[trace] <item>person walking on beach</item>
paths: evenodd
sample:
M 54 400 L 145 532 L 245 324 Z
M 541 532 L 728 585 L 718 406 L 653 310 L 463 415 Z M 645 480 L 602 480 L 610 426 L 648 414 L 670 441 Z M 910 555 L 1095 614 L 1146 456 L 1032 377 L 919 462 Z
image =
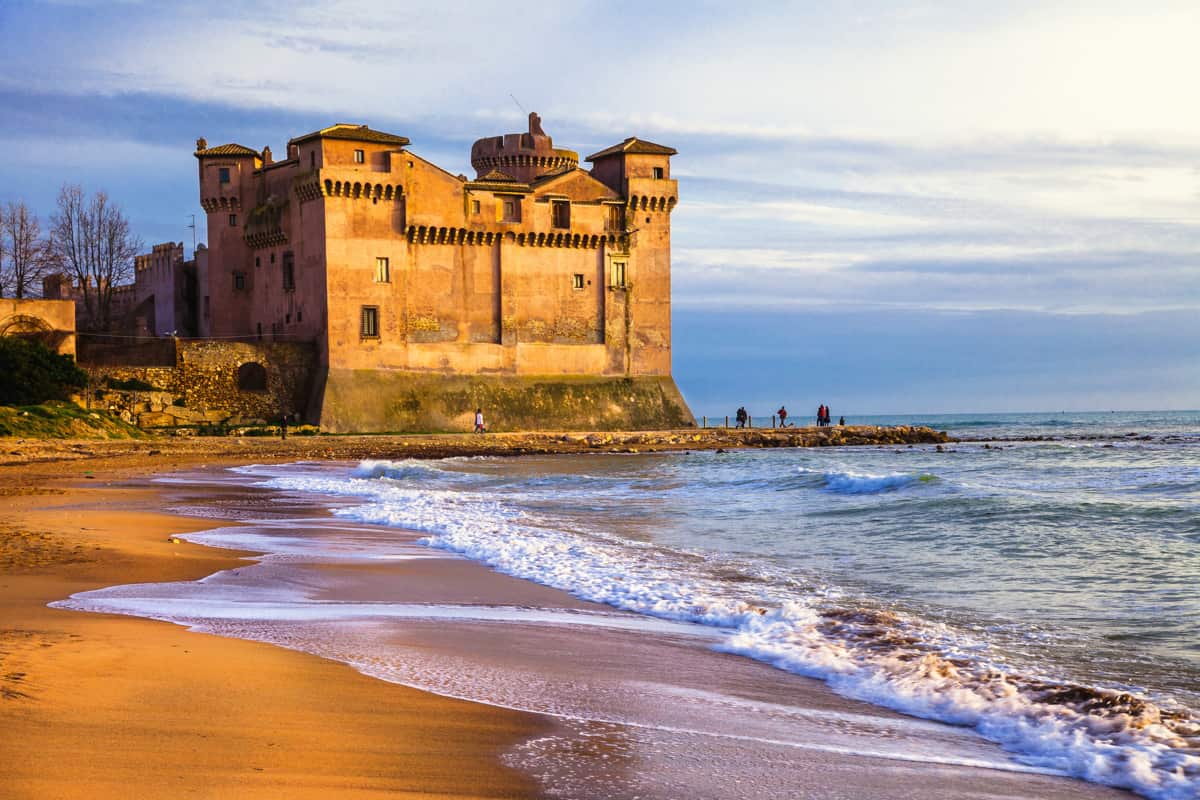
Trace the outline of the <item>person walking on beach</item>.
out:
M 286 440 L 288 431 L 288 414 L 285 413 L 281 416 L 280 429 L 281 440 Z
M 476 409 L 474 420 L 474 433 L 484 433 L 485 429 L 483 416 L 481 407 Z
M 787 427 L 786 421 L 788 413 L 785 406 L 781 406 L 777 413 L 779 418 L 780 427 Z

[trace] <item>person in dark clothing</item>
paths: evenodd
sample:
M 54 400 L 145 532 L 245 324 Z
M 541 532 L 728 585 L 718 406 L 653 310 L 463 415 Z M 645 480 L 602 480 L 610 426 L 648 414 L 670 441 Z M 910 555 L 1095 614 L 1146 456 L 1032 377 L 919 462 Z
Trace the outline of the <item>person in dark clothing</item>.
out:
M 786 421 L 788 413 L 785 406 L 781 406 L 777 413 L 779 418 L 780 427 L 787 427 Z
M 281 439 L 286 440 L 288 431 L 288 414 L 284 414 L 281 416 L 280 429 Z
M 819 407 L 817 411 L 817 423 L 819 427 L 824 425 L 825 413 L 825 407 L 822 403 Z
M 845 420 L 844 416 L 839 417 L 839 421 L 838 425 L 841 426 L 845 426 Z
M 735 416 L 737 428 L 744 428 L 747 421 L 748 413 L 744 407 L 739 407 Z

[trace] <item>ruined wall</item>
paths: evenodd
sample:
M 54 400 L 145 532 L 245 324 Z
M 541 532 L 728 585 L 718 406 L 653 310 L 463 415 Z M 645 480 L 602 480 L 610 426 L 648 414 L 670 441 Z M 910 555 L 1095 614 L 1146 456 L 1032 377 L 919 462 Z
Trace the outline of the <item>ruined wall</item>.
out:
M 76 352 L 75 323 L 75 303 L 70 300 L 49 300 L 0 298 L 0 336 L 17 335 L 36 339 L 57 352 L 75 357 Z
M 134 399 L 138 407 L 128 409 L 143 428 L 205 422 L 272 420 L 284 413 L 304 416 L 311 389 L 316 351 L 312 345 L 292 343 L 255 343 L 177 340 L 175 367 L 82 364 L 92 377 L 93 387 L 102 387 L 107 377 L 120 381 L 135 379 L 151 385 L 169 398 L 153 397 L 149 391 Z M 182 398 L 184 406 L 174 406 L 172 400 Z M 256 372 L 262 383 L 254 381 Z
M 564 376 L 540 376 L 536 377 L 440 375 L 393 371 L 332 369 L 323 388 L 323 404 L 318 415 L 310 420 L 330 432 L 386 432 L 471 431 L 475 409 L 482 408 L 489 430 L 649 430 L 694 426 L 694 420 L 672 379 L 666 376 L 619 378 Z

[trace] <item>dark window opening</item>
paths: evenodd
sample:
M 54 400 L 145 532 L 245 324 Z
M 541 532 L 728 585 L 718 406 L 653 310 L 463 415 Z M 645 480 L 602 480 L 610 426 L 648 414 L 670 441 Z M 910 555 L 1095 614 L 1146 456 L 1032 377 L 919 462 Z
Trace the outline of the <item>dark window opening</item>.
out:
M 310 168 L 315 169 L 315 151 L 310 151 Z
M 294 257 L 292 252 L 285 252 L 283 256 L 282 271 L 282 286 L 284 291 L 293 291 L 295 288 L 294 263 Z
M 261 266 L 261 261 L 260 257 L 256 256 L 255 259 L 255 264 L 256 268 Z
M 226 184 L 230 183 L 230 168 L 219 168 L 219 182 L 222 184 Z
M 481 204 L 479 200 L 472 200 L 472 214 L 479 214 L 481 210 Z
M 297 323 L 303 322 L 302 321 L 302 311 L 297 311 L 296 314 L 296 319 Z
M 504 198 L 503 203 L 503 221 L 508 222 L 520 222 L 520 204 L 518 198 Z
M 584 288 L 584 284 L 585 276 L 582 274 L 573 274 L 573 288 L 577 290 Z
M 291 322 L 291 313 L 287 313 L 285 316 L 285 324 L 290 324 Z
M 249 362 L 241 365 L 238 369 L 237 383 L 239 391 L 267 391 L 267 374 L 265 369 L 261 364 L 254 362 Z M 258 330 L 261 336 L 261 323 Z
M 204 296 L 203 301 L 203 314 L 204 318 L 208 318 L 210 315 L 210 296 Z
M 378 307 L 370 306 L 363 306 L 361 309 L 361 318 L 360 335 L 364 338 L 376 338 L 379 336 L 378 323 Z
M 364 150 L 356 149 L 354 152 L 354 163 L 359 164 L 363 164 L 365 161 L 365 155 Z
M 246 288 L 246 274 L 243 272 L 233 272 L 233 287 L 235 291 L 244 291 Z
M 665 176 L 665 171 L 663 167 L 653 167 L 653 179 L 663 179 Z
M 570 201 L 552 201 L 552 223 L 555 228 L 570 228 Z
M 232 227 L 237 225 L 237 214 L 229 214 L 229 225 Z
M 276 261 L 276 255 L 273 251 L 270 255 L 270 263 L 274 264 Z

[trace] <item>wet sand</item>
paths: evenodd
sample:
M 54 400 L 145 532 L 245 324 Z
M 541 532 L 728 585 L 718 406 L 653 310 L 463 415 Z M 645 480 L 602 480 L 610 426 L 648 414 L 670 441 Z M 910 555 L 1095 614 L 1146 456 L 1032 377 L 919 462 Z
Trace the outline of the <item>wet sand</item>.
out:
M 536 681 L 582 693 L 600 720 L 611 707 L 610 689 L 622 685 L 670 686 L 659 730 L 600 721 L 564 720 L 445 698 L 365 676 L 342 664 L 266 644 L 194 633 L 169 623 L 46 608 L 46 603 L 89 589 L 116 584 L 192 580 L 224 569 L 249 567 L 238 553 L 167 541 L 171 534 L 214 527 L 213 521 L 162 514 L 166 496 L 209 495 L 213 490 L 149 484 L 150 467 L 178 469 L 213 462 L 286 459 L 164 453 L 148 462 L 142 454 L 35 463 L 0 472 L 0 783 L 9 797 L 343 796 L 488 797 L 736 797 L 754 793 L 792 797 L 1118 798 L 1132 795 L 1064 778 L 913 759 L 873 756 L 863 744 L 909 736 L 914 753 L 946 746 L 1001 759 L 998 749 L 949 726 L 926 723 L 836 696 L 822 684 L 737 657 L 698 649 L 681 639 L 611 629 L 582 636 L 570 626 L 411 621 L 391 629 L 414 662 L 458 664 L 512 681 Z M 456 558 L 432 557 L 379 565 L 318 566 L 324 584 L 341 599 L 613 612 Z M 781 698 L 812 722 L 808 742 L 775 742 L 753 730 L 742 740 L 698 729 L 692 711 L 742 707 L 770 712 Z M 702 767 L 714 757 L 743 762 L 745 768 L 718 785 Z M 597 787 L 626 786 L 615 794 Z

